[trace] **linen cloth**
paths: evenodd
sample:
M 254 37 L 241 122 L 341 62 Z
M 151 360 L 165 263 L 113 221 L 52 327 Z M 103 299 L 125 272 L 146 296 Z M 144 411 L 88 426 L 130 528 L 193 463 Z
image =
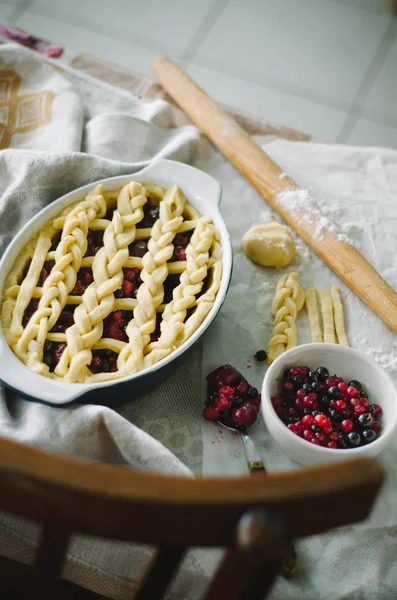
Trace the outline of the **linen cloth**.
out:
M 36 102 L 20 114 L 20 121 L 6 122 L 8 147 L 0 155 L 0 251 L 35 212 L 59 196 L 79 186 L 104 177 L 134 172 L 160 155 L 192 163 L 218 178 L 223 187 L 222 212 L 231 233 L 235 252 L 233 281 L 224 307 L 204 339 L 204 343 L 178 372 L 145 397 L 128 402 L 117 411 L 95 406 L 58 409 L 27 402 L 2 389 L 0 399 L 0 434 L 67 453 L 153 470 L 185 474 L 201 468 L 201 401 L 203 374 L 225 361 L 234 364 L 259 388 L 265 368 L 253 360 L 254 351 L 265 346 L 271 330 L 270 304 L 276 280 L 286 271 L 258 268 L 245 257 L 240 246 L 241 236 L 250 225 L 276 217 L 256 192 L 211 145 L 201 140 L 194 126 L 171 130 L 170 107 L 163 101 L 143 102 L 129 94 L 81 77 L 71 70 L 58 71 L 37 56 L 15 45 L 0 47 L 1 70 L 16 72 L 21 79 L 15 98 L 28 96 Z M 257 140 L 300 186 L 307 189 L 391 284 L 397 286 L 394 231 L 397 220 L 397 152 L 289 142 L 263 137 Z M 386 468 L 389 478 L 369 522 L 298 543 L 299 569 L 293 581 L 278 580 L 270 597 L 274 600 L 302 598 L 313 599 L 394 598 L 397 581 L 395 562 L 397 557 L 394 458 L 397 447 L 394 441 L 380 458 Z M 116 598 L 125 598 L 143 570 L 151 549 L 81 537 L 72 544 L 65 574 L 69 579 Z M 343 285 L 348 334 L 352 345 L 370 353 L 395 375 L 395 336 Z M 203 422 L 204 451 L 202 469 L 204 474 L 247 472 L 239 438 Z M 190 553 L 168 597 L 194 600 L 201 595 L 219 553 L 196 551 Z M 31 561 L 37 529 L 28 523 L 3 515 L 1 519 L 0 552 L 27 562 Z M 340 281 L 297 239 L 298 254 L 290 270 L 298 270 L 303 286 L 312 281 L 320 290 Z M 279 451 L 259 420 L 251 433 L 270 471 L 297 467 Z M 300 342 L 310 339 L 304 313 L 298 319 Z M 37 99 L 44 89 L 53 92 L 51 122 L 44 110 L 50 98 Z M 64 111 L 54 109 L 66 97 Z M 28 131 L 20 131 L 28 122 L 35 125 Z

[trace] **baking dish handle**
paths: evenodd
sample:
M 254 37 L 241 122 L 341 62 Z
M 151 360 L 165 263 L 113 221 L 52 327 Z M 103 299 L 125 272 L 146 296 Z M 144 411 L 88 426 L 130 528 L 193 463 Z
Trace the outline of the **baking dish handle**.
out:
M 222 193 L 222 188 L 219 182 L 210 175 L 192 166 L 176 161 L 165 159 L 159 159 L 135 174 L 134 178 L 141 181 L 153 181 L 162 186 L 169 187 L 169 182 L 172 181 L 179 187 L 187 197 L 196 198 L 200 198 L 204 201 L 214 203 L 219 209 Z
M 10 388 L 24 397 L 33 398 L 44 403 L 63 406 L 72 402 L 87 390 L 87 386 L 83 384 L 71 384 L 48 378 L 38 374 L 32 371 L 21 362 L 12 352 L 2 335 L 0 333 L 0 381 Z

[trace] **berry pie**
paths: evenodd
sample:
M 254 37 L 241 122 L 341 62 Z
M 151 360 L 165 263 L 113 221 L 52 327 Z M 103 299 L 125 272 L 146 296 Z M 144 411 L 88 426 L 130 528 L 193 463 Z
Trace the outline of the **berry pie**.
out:
M 220 237 L 210 218 L 201 216 L 189 203 L 176 185 L 167 190 L 150 183 L 130 182 L 119 191 L 106 192 L 101 184 L 44 226 L 25 247 L 13 266 L 7 278 L 3 297 L 2 326 L 8 343 L 18 358 L 32 370 L 44 376 L 71 382 L 87 383 L 111 380 L 135 373 L 154 364 L 168 355 L 190 337 L 201 324 L 213 306 L 221 282 L 222 268 Z

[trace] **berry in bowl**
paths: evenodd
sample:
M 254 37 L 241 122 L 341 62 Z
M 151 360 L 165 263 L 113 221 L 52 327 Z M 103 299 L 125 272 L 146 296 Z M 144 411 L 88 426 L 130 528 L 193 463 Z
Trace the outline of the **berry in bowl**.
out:
M 296 461 L 306 465 L 320 464 L 336 460 L 365 455 L 374 456 L 384 448 L 395 430 L 397 422 L 397 394 L 392 379 L 386 371 L 366 355 L 356 350 L 334 344 L 305 344 L 290 350 L 282 355 L 271 365 L 266 374 L 262 391 L 262 409 L 267 428 L 286 454 Z
M 241 432 L 244 431 L 255 422 L 260 408 L 261 397 L 256 388 L 250 385 L 246 379 L 232 365 L 223 365 L 210 373 L 207 377 L 207 393 L 203 415 L 204 419 L 211 421 L 217 421 L 229 428 L 235 429 Z
M 326 367 L 322 366 L 312 370 L 306 366 L 299 365 L 286 368 L 280 383 L 280 391 L 278 395 L 270 397 L 273 407 L 280 419 L 292 432 L 313 444 L 333 449 L 355 448 L 375 441 L 381 433 L 381 422 L 382 408 L 377 404 L 373 404 L 369 401 L 367 392 L 359 381 L 353 380 L 348 383 L 336 374 L 331 375 Z

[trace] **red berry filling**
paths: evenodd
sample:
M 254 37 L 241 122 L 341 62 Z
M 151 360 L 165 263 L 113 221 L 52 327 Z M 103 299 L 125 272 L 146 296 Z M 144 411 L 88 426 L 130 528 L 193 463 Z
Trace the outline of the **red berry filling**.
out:
M 42 269 L 37 283 L 38 287 L 42 287 L 45 281 L 49 275 L 54 265 L 55 265 L 55 261 L 51 260 L 45 262 Z
M 49 341 L 47 340 L 44 346 L 43 361 L 49 368 L 51 372 L 53 372 L 61 357 L 63 352 L 67 345 L 66 343 L 61 343 Z
M 103 245 L 103 239 L 104 231 L 100 230 L 96 230 L 92 231 L 89 231 L 87 237 L 87 249 L 85 257 L 94 256 Z
M 107 208 L 107 210 L 104 218 L 107 220 L 112 221 L 114 212 L 115 212 L 116 208 L 117 207 L 112 207 L 114 208 Z
M 110 338 L 125 342 L 128 342 L 128 337 L 125 331 L 125 329 L 133 316 L 133 312 L 126 310 L 118 310 L 109 314 L 104 320 L 103 337 Z
M 128 246 L 129 252 L 129 256 L 142 257 L 146 254 L 147 250 L 148 243 L 144 240 L 135 240 Z
M 159 206 L 152 203 L 153 202 L 149 199 L 143 207 L 143 219 L 137 224 L 137 228 L 151 228 L 157 219 L 159 218 L 160 210 Z
M 60 231 L 59 231 L 53 236 L 50 251 L 55 251 L 61 239 L 62 232 Z
M 23 327 L 25 328 L 32 315 L 37 311 L 39 303 L 39 299 L 36 298 L 32 298 L 24 312 L 24 314 L 22 322 Z
M 295 366 L 286 370 L 280 383 L 281 394 L 271 398 L 273 407 L 278 416 L 293 433 L 314 444 L 334 449 L 353 448 L 373 442 L 379 435 L 381 431 L 381 425 L 379 419 L 383 409 L 377 404 L 371 404 L 368 399 L 368 395 L 360 382 L 354 380 L 348 383 L 336 375 L 330 377 L 327 369 L 323 367 L 313 370 L 303 366 Z
M 173 242 L 174 248 L 173 256 L 171 257 L 170 262 L 181 261 L 186 261 L 186 249 L 190 241 L 191 235 L 192 237 L 192 232 L 186 232 L 184 233 L 180 233 L 175 235 Z
M 230 365 L 224 365 L 211 372 L 207 377 L 207 392 L 206 405 L 202 413 L 204 418 L 211 421 L 219 421 L 227 426 L 237 430 L 244 431 L 256 420 L 260 404 L 260 396 L 257 389 L 251 386 L 247 381 L 235 368 Z
M 140 270 L 137 268 L 124 268 L 123 271 L 124 275 L 124 279 L 122 285 L 122 289 L 116 290 L 114 294 L 116 298 L 136 298 L 136 293 L 138 289 L 142 282 L 140 278 Z
M 180 281 L 180 275 L 174 274 L 170 274 L 172 275 L 168 275 L 168 276 L 164 282 L 163 286 L 164 290 L 164 294 L 163 303 L 165 304 L 169 303 L 172 299 L 173 295 L 173 290 L 179 285 Z
M 83 267 L 78 271 L 76 284 L 72 291 L 71 290 L 70 295 L 78 296 L 82 296 L 87 288 L 93 281 L 93 275 L 91 267 Z
M 66 330 L 68 328 L 74 324 L 74 316 L 73 314 L 75 307 L 71 306 L 65 306 L 60 315 L 57 321 L 51 330 L 51 333 L 64 333 Z
M 162 318 L 162 314 L 158 313 L 156 315 L 156 327 L 154 331 L 150 334 L 150 341 L 151 343 L 156 342 L 160 338 L 161 332 L 160 326 Z
M 104 372 L 116 372 L 118 369 L 117 364 L 118 354 L 111 350 L 106 349 L 102 350 L 92 350 L 92 360 L 88 368 L 90 369 L 93 374 Z

